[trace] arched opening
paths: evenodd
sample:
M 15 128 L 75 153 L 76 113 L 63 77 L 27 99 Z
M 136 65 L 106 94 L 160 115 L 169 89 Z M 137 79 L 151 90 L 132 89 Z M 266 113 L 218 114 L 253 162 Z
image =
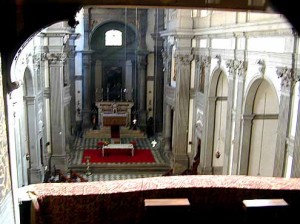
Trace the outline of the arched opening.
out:
M 251 86 L 246 99 L 243 128 L 243 136 L 241 169 L 242 173 L 246 172 L 247 175 L 256 176 L 273 176 L 273 172 L 274 166 L 278 120 L 279 104 L 276 92 L 269 82 L 263 79 L 258 79 Z M 242 161 L 249 161 L 245 163 Z
M 226 129 L 226 123 L 227 105 L 228 87 L 228 83 L 227 78 L 223 71 L 220 71 L 217 83 L 216 90 L 216 95 L 214 119 L 214 125 L 213 148 L 213 159 L 212 163 L 213 167 L 213 173 L 217 174 L 218 173 L 220 172 L 223 165 L 223 159 L 225 143 Z

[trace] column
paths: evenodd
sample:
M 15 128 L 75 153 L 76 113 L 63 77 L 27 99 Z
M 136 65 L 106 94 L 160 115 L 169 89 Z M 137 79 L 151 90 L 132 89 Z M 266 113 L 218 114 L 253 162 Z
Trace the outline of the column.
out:
M 54 166 L 64 172 L 67 170 L 67 163 L 66 148 L 65 139 L 66 133 L 65 126 L 64 105 L 63 72 L 63 65 L 65 57 L 65 54 L 59 53 L 52 53 L 48 54 L 50 81 L 50 101 L 51 109 L 50 107 L 51 121 L 51 125 L 52 147 L 51 166 Z
M 223 174 L 238 174 L 238 162 L 239 158 L 240 142 L 241 137 L 242 121 L 243 100 L 244 96 L 244 88 L 247 65 L 246 62 L 240 61 L 239 60 L 237 71 L 238 76 L 237 77 L 237 89 L 236 110 L 235 121 L 234 136 L 234 140 L 232 154 L 233 152 L 233 157 L 231 171 Z M 226 162 L 230 163 L 230 159 L 228 156 L 228 160 Z M 228 169 L 224 169 L 224 172 L 228 170 L 229 167 L 225 167 Z
M 91 53 L 89 44 L 90 36 L 89 38 L 90 32 L 90 12 L 91 8 L 85 8 L 84 11 L 83 25 L 84 27 L 84 49 L 82 53 L 82 106 L 82 123 L 83 129 L 90 127 L 91 127 L 90 110 L 91 112 L 91 103 L 95 103 L 91 101 L 91 77 L 90 79 L 91 73 Z
M 103 101 L 103 97 L 104 91 L 105 88 L 103 88 L 102 81 L 102 61 L 100 60 L 96 60 L 94 68 L 95 80 L 95 100 L 96 102 Z M 102 91 L 103 89 L 103 93 Z
M 125 99 L 128 101 L 133 101 L 133 94 L 132 89 L 133 91 L 132 80 L 132 62 L 131 60 L 127 60 L 126 62 L 125 75 L 125 87 L 127 91 L 125 95 Z
M 289 120 L 291 112 L 291 101 L 290 99 L 292 88 L 291 88 L 293 81 L 292 69 L 285 67 L 277 67 L 277 72 L 276 70 L 277 75 L 281 80 L 281 90 L 279 112 L 277 134 L 276 144 L 275 159 L 274 171 L 273 176 L 278 177 L 284 177 L 284 168 L 286 149 L 286 140 L 288 133 L 288 128 Z
M 82 53 L 82 59 L 83 63 L 82 70 L 83 79 L 82 88 L 82 107 L 83 125 L 83 129 L 85 129 L 89 127 L 91 127 L 91 123 L 90 114 L 92 102 L 91 101 L 91 56 L 91 52 L 90 51 L 86 51 Z
M 164 73 L 162 69 L 164 65 L 163 66 L 163 61 L 161 53 L 161 49 L 163 48 L 163 39 L 160 34 L 161 31 L 164 30 L 164 10 L 162 9 L 158 9 L 157 7 L 155 14 L 156 19 L 155 20 L 154 33 L 151 35 L 153 39 L 154 43 L 154 60 L 156 61 L 153 61 L 154 65 L 154 84 L 153 101 L 152 99 L 153 105 L 153 113 L 155 134 L 161 132 L 163 127 L 163 100 L 165 100 L 161 97 L 155 97 L 158 96 L 162 96 L 164 92 L 163 93 L 164 87 L 164 83 L 163 81 Z M 148 82 L 152 82 L 149 79 Z
M 169 55 L 168 46 L 165 46 L 165 48 L 163 52 L 162 50 L 162 55 L 164 67 L 163 72 L 164 70 L 164 96 L 163 101 L 164 99 L 163 106 L 163 141 L 162 139 L 163 145 L 164 153 L 168 158 L 170 157 L 171 147 L 171 130 L 172 126 L 171 113 L 171 109 L 170 105 L 167 104 L 167 99 L 166 101 L 167 95 L 167 88 L 170 84 L 170 78 L 171 74 L 170 73 L 170 69 L 171 55 Z M 166 39 L 165 42 L 167 43 Z
M 173 163 L 173 170 L 175 174 L 179 174 L 189 167 L 189 161 L 187 153 L 188 139 L 188 132 L 189 114 L 190 86 L 190 82 L 191 62 L 194 56 L 186 49 L 180 50 L 176 53 L 177 69 L 176 86 L 175 104 L 175 115 L 174 124 L 173 131 L 174 129 L 174 134 Z
M 137 73 L 138 83 L 138 87 L 135 88 L 138 90 L 137 102 L 138 104 L 138 122 L 140 127 L 146 127 L 146 82 L 146 55 L 144 51 L 144 53 L 140 52 L 138 55 L 138 69 Z

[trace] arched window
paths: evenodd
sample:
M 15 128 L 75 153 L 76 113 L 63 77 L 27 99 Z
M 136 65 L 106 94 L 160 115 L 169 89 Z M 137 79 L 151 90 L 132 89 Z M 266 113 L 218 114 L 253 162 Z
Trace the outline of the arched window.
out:
M 112 30 L 114 29 L 107 31 L 105 34 L 105 46 L 122 46 L 122 32 L 118 30 Z

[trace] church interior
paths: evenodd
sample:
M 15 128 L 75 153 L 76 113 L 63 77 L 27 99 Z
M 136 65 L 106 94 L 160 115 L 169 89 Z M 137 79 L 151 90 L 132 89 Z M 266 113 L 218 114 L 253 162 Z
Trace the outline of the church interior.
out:
M 0 223 L 154 223 L 159 216 L 162 223 L 174 221 L 186 222 L 201 218 L 207 222 L 260 223 L 292 220 L 300 206 L 300 104 L 299 35 L 299 25 L 286 7 L 282 10 L 282 3 L 275 1 L 239 1 L 207 0 L 196 3 L 180 1 L 169 5 L 162 1 L 143 3 L 121 1 L 117 3 L 97 4 L 93 1 L 72 3 L 50 0 L 43 5 L 34 1 L 3 3 L 3 7 L 15 16 L 13 22 L 2 25 L 10 34 L 0 38 L 1 111 L 0 122 L 1 149 L 0 198 Z M 56 11 L 56 15 L 43 14 L 45 8 Z M 217 210 L 221 216 L 214 216 Z

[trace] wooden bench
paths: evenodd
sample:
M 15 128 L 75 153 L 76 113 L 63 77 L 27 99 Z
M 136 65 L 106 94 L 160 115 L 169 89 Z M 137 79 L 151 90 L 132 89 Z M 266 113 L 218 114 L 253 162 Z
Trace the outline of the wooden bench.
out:
M 246 218 L 245 222 L 248 224 L 256 223 L 260 224 L 269 223 L 285 223 L 289 217 L 288 212 L 288 203 L 283 199 L 252 199 L 250 200 L 243 200 L 243 204 L 246 214 Z
M 188 198 L 160 198 L 158 199 L 144 199 L 145 213 L 146 211 L 145 218 L 145 223 L 183 223 L 187 221 L 188 221 L 190 204 Z

